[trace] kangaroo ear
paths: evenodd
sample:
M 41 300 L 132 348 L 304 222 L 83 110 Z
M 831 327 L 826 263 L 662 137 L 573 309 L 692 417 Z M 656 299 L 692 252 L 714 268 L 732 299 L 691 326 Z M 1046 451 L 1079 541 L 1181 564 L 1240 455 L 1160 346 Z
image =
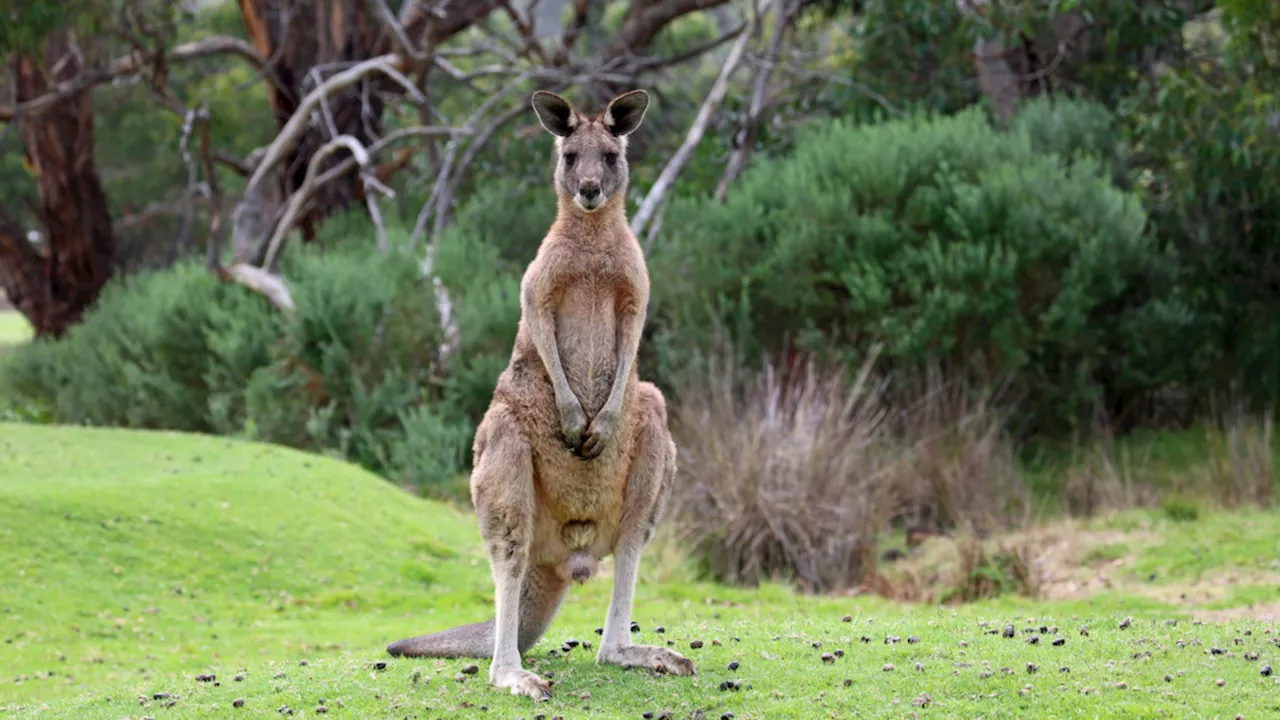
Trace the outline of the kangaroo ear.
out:
M 602 116 L 601 120 L 613 135 L 620 137 L 633 133 L 640 125 L 645 115 L 649 102 L 649 94 L 641 88 L 619 95 L 610 102 Z
M 578 113 L 566 99 L 552 92 L 539 90 L 533 93 L 531 103 L 543 127 L 549 132 L 560 137 L 568 137 L 579 124 Z

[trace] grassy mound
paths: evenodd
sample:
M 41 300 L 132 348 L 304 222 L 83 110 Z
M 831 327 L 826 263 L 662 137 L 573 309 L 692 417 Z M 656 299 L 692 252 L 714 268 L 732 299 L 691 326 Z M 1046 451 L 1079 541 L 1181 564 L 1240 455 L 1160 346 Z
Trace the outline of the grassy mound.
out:
M 0 668 L 33 678 L 8 688 L 0 697 L 35 698 L 66 694 L 93 685 L 204 670 L 210 663 L 245 664 L 292 647 L 302 652 L 312 645 L 376 647 L 395 638 L 370 621 L 427 610 L 431 626 L 474 619 L 491 595 L 474 519 L 438 504 L 421 501 L 352 466 L 282 448 L 194 435 L 0 425 L 0 577 L 0 617 L 5 643 L 0 646 Z
M 873 598 L 801 597 L 772 584 L 751 590 L 655 580 L 648 561 L 636 596 L 637 643 L 672 644 L 698 663 L 697 678 L 674 678 L 594 665 L 594 648 L 561 649 L 569 638 L 594 644 L 608 602 L 608 575 L 574 592 L 549 634 L 526 658 L 526 666 L 554 676 L 556 698 L 540 707 L 486 687 L 487 661 L 473 675 L 460 672 L 470 661 L 394 660 L 382 651 L 388 641 L 490 616 L 493 592 L 473 516 L 405 494 L 365 472 L 328 459 L 263 445 L 190 435 L 0 424 L 0 693 L 0 717 L 151 718 L 274 717 L 277 711 L 344 717 L 638 717 L 645 712 L 673 717 L 802 718 L 833 716 L 1020 717 L 1262 716 L 1280 707 L 1280 683 L 1262 667 L 1280 665 L 1275 621 L 1251 612 L 1225 613 L 1221 622 L 1196 622 L 1192 607 L 1126 589 L 1048 604 L 1010 596 L 955 608 L 897 605 Z M 1181 561 L 1214 545 L 1226 565 L 1244 565 L 1220 546 L 1239 533 L 1255 552 L 1273 545 L 1279 524 L 1275 512 L 1250 516 L 1243 535 L 1228 515 L 1169 527 L 1148 523 L 1149 547 L 1105 547 L 1086 561 L 1131 559 L 1133 572 L 1196 579 L 1204 569 Z M 1266 600 L 1260 586 L 1238 598 L 1219 598 L 1221 609 Z
M 32 328 L 24 316 L 14 310 L 0 310 L 0 345 L 15 345 L 26 341 L 31 338 Z

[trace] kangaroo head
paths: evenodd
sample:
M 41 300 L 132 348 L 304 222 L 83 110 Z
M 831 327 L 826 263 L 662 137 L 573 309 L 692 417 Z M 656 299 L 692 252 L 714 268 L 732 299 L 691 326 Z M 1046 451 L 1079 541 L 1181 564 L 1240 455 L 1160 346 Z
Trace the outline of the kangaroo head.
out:
M 592 118 L 585 116 L 559 95 L 544 90 L 533 93 L 532 104 L 542 126 L 556 137 L 556 151 L 555 186 L 558 194 L 571 199 L 576 206 L 587 213 L 594 212 L 614 198 L 624 194 L 628 184 L 629 172 L 625 154 L 628 136 L 640 126 L 648 106 L 650 96 L 643 90 L 634 90 L 615 97 L 601 113 Z

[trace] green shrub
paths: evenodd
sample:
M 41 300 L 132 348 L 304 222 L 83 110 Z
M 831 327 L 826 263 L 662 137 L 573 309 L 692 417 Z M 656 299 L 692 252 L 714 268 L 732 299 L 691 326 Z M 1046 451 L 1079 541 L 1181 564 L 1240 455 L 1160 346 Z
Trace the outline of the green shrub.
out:
M 1208 398 L 1238 398 L 1260 412 L 1280 398 L 1280 136 L 1275 132 L 1280 103 L 1273 91 L 1274 84 L 1252 81 L 1245 77 L 1203 78 L 1195 71 L 1167 75 L 1153 106 L 1142 105 L 1131 117 L 1134 145 L 1143 151 L 1138 160 L 1147 176 L 1145 197 L 1161 241 L 1180 256 L 1179 291 L 1195 313 L 1195 322 L 1185 331 L 1180 352 L 1171 358 L 1182 370 L 1184 388 L 1204 412 Z
M 450 361 L 445 382 L 446 401 L 454 412 L 477 425 L 488 406 L 498 377 L 509 361 L 520 317 L 519 287 L 521 278 L 556 215 L 555 196 L 549 187 L 501 180 L 484 185 L 459 211 L 452 225 L 438 239 L 435 271 L 449 291 L 457 323 L 461 329 L 458 352 Z
M 243 382 L 254 368 L 252 360 L 265 361 L 265 341 L 277 331 L 274 309 L 261 297 L 221 282 L 201 267 L 185 263 L 168 270 L 121 277 L 107 286 L 98 302 L 62 341 L 40 340 L 16 350 L 4 368 L 3 381 L 11 398 L 46 406 L 59 422 L 206 432 L 218 430 L 209 408 L 234 406 L 220 394 L 237 381 Z M 212 386 L 205 374 L 212 374 L 217 380 Z
M 17 419 L 48 417 L 57 422 L 234 434 L 337 455 L 429 492 L 452 491 L 445 486 L 467 465 L 471 426 L 467 417 L 450 410 L 435 357 L 443 339 L 431 285 L 420 276 L 418 255 L 408 251 L 401 231 L 385 255 L 370 250 L 372 238 L 364 237 L 318 247 L 296 246 L 285 256 L 282 266 L 298 310 L 287 317 L 258 295 L 238 285 L 224 283 L 197 264 L 181 264 L 167 270 L 122 277 L 108 287 L 96 307 L 60 341 L 38 341 L 15 350 L 0 372 L 0 393 Z
M 1162 504 L 1162 510 L 1165 516 L 1176 522 L 1190 522 L 1198 519 L 1200 513 L 1198 504 L 1194 500 L 1172 495 L 1166 498 Z
M 1165 354 L 1187 321 L 1185 309 L 1160 297 L 1173 280 L 1173 263 L 1144 233 L 1146 218 L 1138 199 L 1111 186 L 1093 157 L 1066 158 L 1037 152 L 1027 132 L 996 133 L 977 110 L 943 118 L 920 117 L 859 128 L 837 120 L 808 131 L 790 156 L 760 162 L 745 174 L 723 205 L 706 198 L 674 198 L 652 257 L 654 338 L 649 356 L 662 376 L 678 370 L 688 351 L 719 327 L 750 355 L 779 350 L 788 342 L 801 351 L 831 351 L 852 365 L 878 342 L 890 370 L 901 379 L 915 378 L 935 360 L 987 383 L 1011 377 L 1012 397 L 1028 401 L 1027 429 L 1064 429 L 1103 403 L 1111 408 L 1164 383 Z
M 1026 135 L 1036 151 L 1056 154 L 1069 161 L 1091 156 L 1106 166 L 1113 184 L 1128 189 L 1132 184 L 1129 174 L 1130 155 L 1121 124 L 1110 110 L 1100 103 L 1078 99 L 1057 99 L 1046 96 L 1041 96 L 1023 104 L 1011 120 L 1011 130 Z

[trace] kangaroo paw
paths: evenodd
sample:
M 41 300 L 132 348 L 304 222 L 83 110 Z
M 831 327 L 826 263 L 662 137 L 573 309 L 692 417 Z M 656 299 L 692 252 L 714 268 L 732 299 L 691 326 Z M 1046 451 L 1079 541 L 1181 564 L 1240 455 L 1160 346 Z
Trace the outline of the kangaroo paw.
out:
M 613 648 L 600 648 L 597 662 L 629 666 L 643 666 L 658 672 L 669 673 L 675 675 L 695 675 L 696 671 L 692 662 L 678 653 L 666 648 L 642 645 L 629 645 Z
M 509 688 L 513 695 L 523 695 L 538 701 L 550 700 L 551 694 L 550 683 L 546 680 L 531 672 L 518 668 L 501 668 L 495 667 L 491 672 L 491 683 L 498 688 Z

